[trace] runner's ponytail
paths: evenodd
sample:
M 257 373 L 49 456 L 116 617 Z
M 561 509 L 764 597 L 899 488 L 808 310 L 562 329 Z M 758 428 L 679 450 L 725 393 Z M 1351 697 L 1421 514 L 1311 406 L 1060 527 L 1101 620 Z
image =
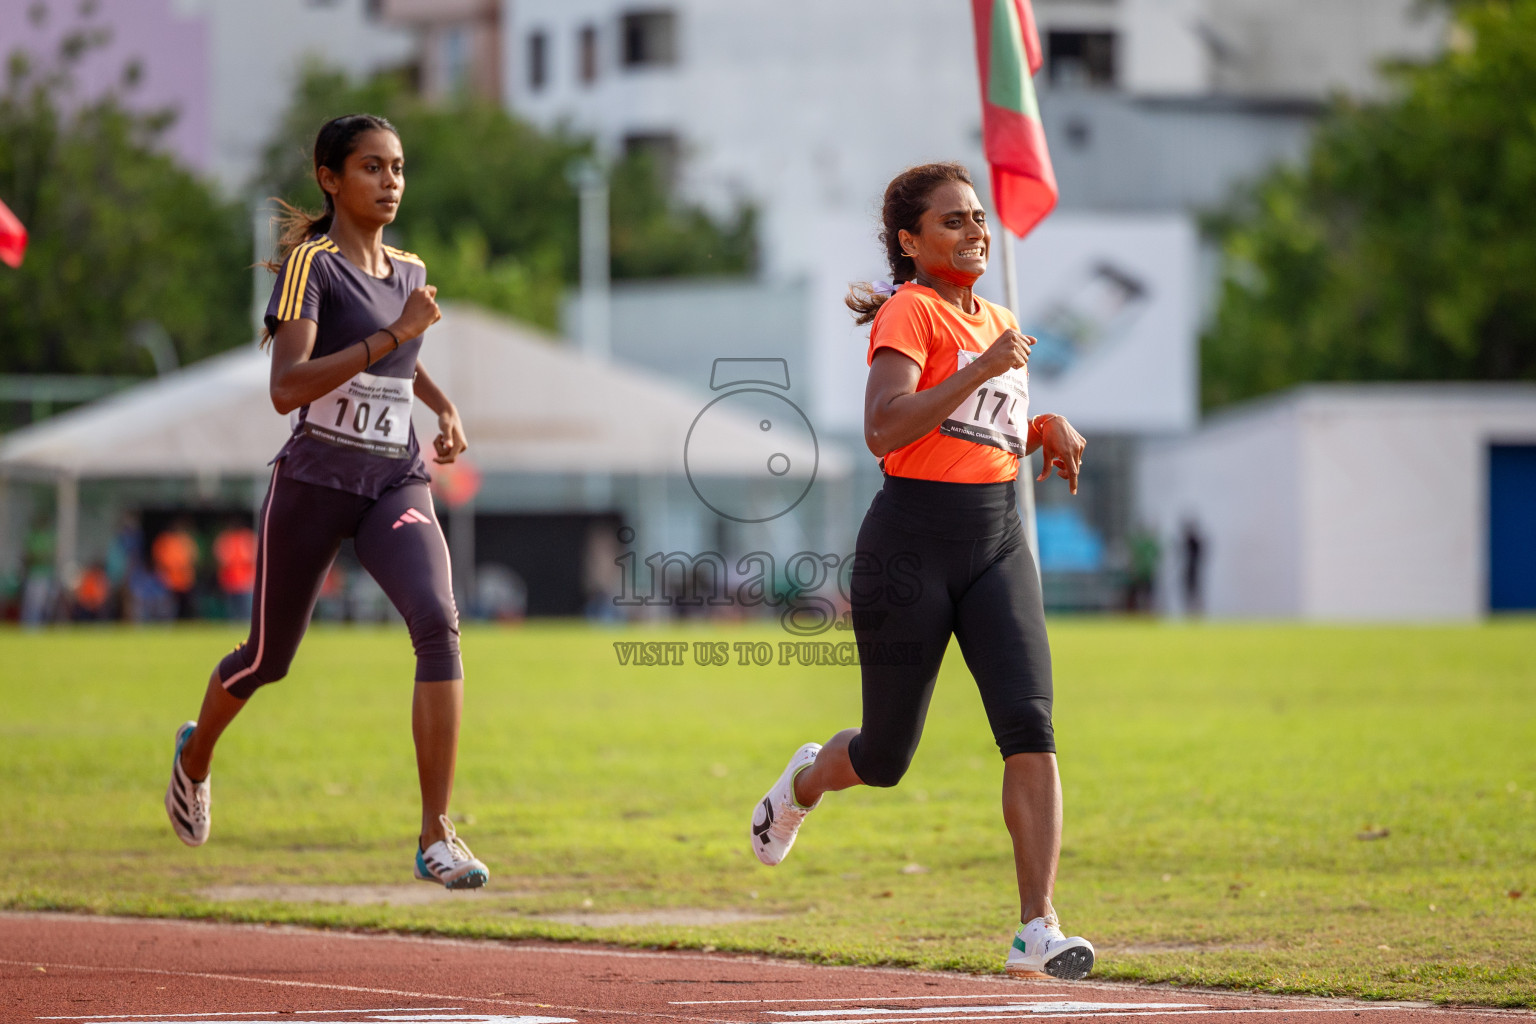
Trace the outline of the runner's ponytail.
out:
M 854 314 L 856 325 L 871 323 L 878 309 L 894 292 L 894 288 L 916 278 L 916 267 L 913 258 L 903 253 L 899 237 L 902 230 L 919 234 L 922 215 L 927 211 L 930 197 L 939 186 L 948 183 L 974 184 L 965 166 L 954 161 L 921 165 L 907 169 L 890 182 L 884 194 L 880 240 L 885 247 L 888 264 L 892 275 L 892 286 L 886 287 L 883 283 L 857 282 L 850 286 L 845 303 Z

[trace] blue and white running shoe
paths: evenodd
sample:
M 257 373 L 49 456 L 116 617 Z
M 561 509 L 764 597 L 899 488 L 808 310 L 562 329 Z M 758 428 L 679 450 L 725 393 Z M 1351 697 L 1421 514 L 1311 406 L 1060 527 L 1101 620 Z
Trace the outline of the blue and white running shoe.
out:
M 211 776 L 199 782 L 193 782 L 182 768 L 180 761 L 182 750 L 195 729 L 196 721 L 188 721 L 178 728 L 175 736 L 172 774 L 165 798 L 165 806 L 176 836 L 186 845 L 196 847 L 207 841 L 211 827 Z
M 446 832 L 446 838 L 433 843 L 424 850 L 418 849 L 415 862 L 415 877 L 420 880 L 437 882 L 450 889 L 469 889 L 484 886 L 488 880 L 488 871 L 484 863 L 477 859 L 466 845 L 456 834 L 455 828 L 446 815 L 440 815 L 439 820 Z

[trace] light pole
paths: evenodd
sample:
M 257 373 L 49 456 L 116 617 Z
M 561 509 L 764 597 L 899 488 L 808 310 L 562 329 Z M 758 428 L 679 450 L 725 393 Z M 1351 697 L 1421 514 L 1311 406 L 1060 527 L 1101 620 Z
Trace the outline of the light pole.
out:
M 605 170 L 594 157 L 579 159 L 568 168 L 567 177 L 579 196 L 580 282 L 580 347 L 589 359 L 606 363 L 611 357 L 609 188 Z M 613 496 L 612 477 L 605 473 L 588 472 L 582 479 L 584 501 L 589 509 L 604 509 L 612 505 Z
M 610 330 L 610 284 L 609 189 L 605 171 L 595 159 L 585 158 L 574 163 L 568 171 L 568 179 L 578 192 L 579 201 L 580 279 L 581 289 L 580 342 L 583 352 L 596 359 L 607 360 L 611 353 Z
M 1040 556 L 1034 490 L 1035 480 L 1033 456 L 1022 456 L 1020 460 L 1020 471 L 1021 485 L 1019 489 L 1021 510 L 1027 543 L 1038 574 L 1042 573 L 1040 566 Z M 1006 304 L 1023 326 L 1020 316 L 1019 299 L 1014 258 L 1014 235 L 1005 228 L 1001 228 L 1003 268 Z

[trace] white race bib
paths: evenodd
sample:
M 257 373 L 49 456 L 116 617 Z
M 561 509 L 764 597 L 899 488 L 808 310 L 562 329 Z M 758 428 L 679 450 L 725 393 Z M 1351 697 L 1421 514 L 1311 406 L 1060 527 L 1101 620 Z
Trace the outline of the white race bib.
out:
M 339 387 L 311 403 L 301 425 L 294 413 L 295 429 L 330 444 L 392 458 L 405 458 L 409 456 L 408 444 L 414 395 L 412 379 L 373 375 L 365 372 L 358 374 Z
M 986 381 L 967 397 L 941 424 L 939 429 L 942 434 L 1002 449 L 1019 456 L 1024 455 L 1028 432 L 1028 366 L 1015 368 Z M 963 369 L 982 354 L 961 349 L 958 354 L 957 370 Z

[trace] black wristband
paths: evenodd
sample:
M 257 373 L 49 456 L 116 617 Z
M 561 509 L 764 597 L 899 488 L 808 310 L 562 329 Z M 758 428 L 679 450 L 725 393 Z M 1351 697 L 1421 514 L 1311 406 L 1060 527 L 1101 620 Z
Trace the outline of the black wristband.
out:
M 365 359 L 365 370 L 370 366 L 373 361 L 371 350 L 367 337 L 361 340 L 364 345 L 366 354 Z
M 397 335 L 388 327 L 383 327 L 379 329 L 385 333 L 389 334 L 394 342 L 394 346 L 391 351 L 397 350 L 401 343 Z

